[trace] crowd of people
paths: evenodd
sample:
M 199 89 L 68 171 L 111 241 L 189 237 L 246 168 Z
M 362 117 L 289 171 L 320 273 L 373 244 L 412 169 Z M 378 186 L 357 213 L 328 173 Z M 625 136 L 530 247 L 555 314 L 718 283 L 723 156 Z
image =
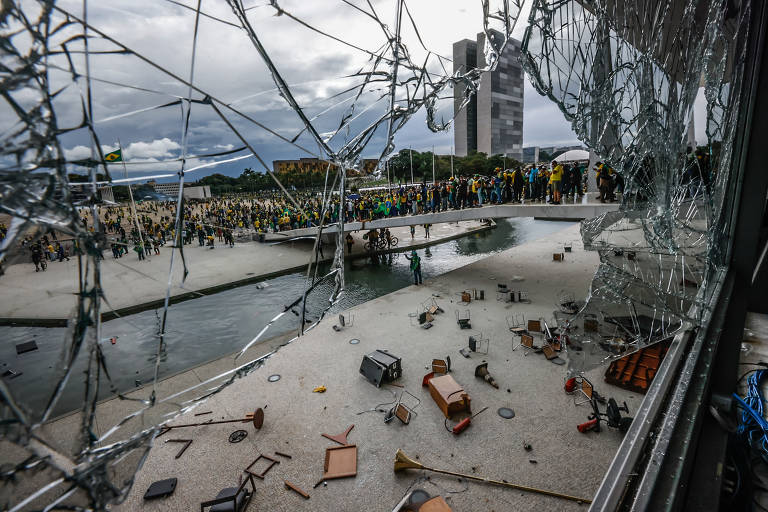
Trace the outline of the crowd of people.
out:
M 585 165 L 572 165 L 555 161 L 550 164 L 511 169 L 496 169 L 493 175 L 462 175 L 430 184 L 425 183 L 349 192 L 343 200 L 333 194 L 324 208 L 323 196 L 320 192 L 293 191 L 290 199 L 282 192 L 271 192 L 245 197 L 225 197 L 184 201 L 180 233 L 176 234 L 177 202 L 140 202 L 134 205 L 98 206 L 100 229 L 105 234 L 114 259 L 122 258 L 134 251 L 139 261 L 160 253 L 161 247 L 178 239 L 183 245 L 197 243 L 200 247 L 216 248 L 216 242 L 233 247 L 237 236 L 251 237 L 255 234 L 318 226 L 323 218 L 326 224 L 337 222 L 342 214 L 345 221 L 364 221 L 392 216 L 410 215 L 507 203 L 536 202 L 558 205 L 566 198 L 576 199 L 585 193 L 589 176 Z M 55 232 L 50 232 L 51 240 L 47 236 L 36 242 L 28 242 L 36 269 L 41 270 L 40 260 L 69 259 L 70 249 L 77 251 L 76 245 L 70 242 L 68 247 L 57 241 Z M 599 162 L 593 170 L 601 201 L 616 201 L 615 191 L 623 191 L 623 180 L 610 167 Z M 89 207 L 80 211 L 82 225 L 93 232 L 95 223 Z M 4 235 L 6 227 L 1 226 L 0 234 Z
M 48 262 L 58 261 L 61 262 L 70 260 L 70 254 L 64 243 L 60 242 L 57 238 L 55 231 L 50 231 L 50 236 L 47 234 L 36 240 L 31 236 L 27 236 L 21 242 L 22 249 L 28 249 L 31 255 L 32 262 L 35 266 L 35 272 L 46 271 Z
M 587 188 L 588 173 L 585 165 L 572 165 L 555 161 L 550 166 L 535 166 L 503 170 L 498 168 L 493 176 L 478 175 L 453 177 L 430 185 L 423 183 L 419 185 L 399 186 L 394 189 L 370 192 L 365 194 L 350 194 L 345 201 L 346 219 L 360 221 L 400 215 L 417 214 L 476 207 L 492 204 L 535 202 L 559 205 L 564 198 L 576 199 L 584 195 Z M 608 166 L 598 161 L 595 167 L 595 178 L 601 202 L 616 201 L 616 192 L 623 192 L 624 182 L 620 175 Z

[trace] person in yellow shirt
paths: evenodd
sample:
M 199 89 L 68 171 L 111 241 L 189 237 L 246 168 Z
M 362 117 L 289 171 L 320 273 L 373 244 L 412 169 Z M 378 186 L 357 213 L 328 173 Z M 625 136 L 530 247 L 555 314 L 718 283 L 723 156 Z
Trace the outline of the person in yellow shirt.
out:
M 556 161 L 553 161 L 553 168 L 552 173 L 550 177 L 550 184 L 552 188 L 552 195 L 553 199 L 552 204 L 560 204 L 561 192 L 561 188 L 563 173 L 563 166 Z

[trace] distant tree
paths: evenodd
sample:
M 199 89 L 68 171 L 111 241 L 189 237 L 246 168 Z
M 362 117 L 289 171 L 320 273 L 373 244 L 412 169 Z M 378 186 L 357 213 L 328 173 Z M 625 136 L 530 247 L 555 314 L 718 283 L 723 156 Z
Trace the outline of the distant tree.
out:
M 460 174 L 469 175 L 477 173 L 486 173 L 487 155 L 482 152 L 473 151 L 465 157 L 460 157 L 456 163 L 455 161 L 455 166 Z
M 89 174 L 68 173 L 67 177 L 70 183 L 85 183 L 90 182 L 91 179 Z M 97 172 L 96 177 L 97 181 L 107 181 L 106 175 Z
M 403 181 L 410 180 L 410 149 L 403 149 L 388 161 L 391 177 L 393 181 Z
M 113 195 L 116 202 L 128 201 L 130 198 L 127 185 L 117 185 L 112 187 Z

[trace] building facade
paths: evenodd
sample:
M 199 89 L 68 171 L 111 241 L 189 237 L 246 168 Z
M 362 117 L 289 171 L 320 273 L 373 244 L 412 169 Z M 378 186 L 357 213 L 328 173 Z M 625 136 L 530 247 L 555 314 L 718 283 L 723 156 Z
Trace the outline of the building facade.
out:
M 454 142 L 456 155 L 465 156 L 474 151 L 482 152 L 489 155 L 502 154 L 518 160 L 523 160 L 522 139 L 523 135 L 523 100 L 524 74 L 520 61 L 521 42 L 511 39 L 500 57 L 495 70 L 482 75 L 477 93 L 472 97 L 463 111 L 457 111 L 463 101 L 465 92 L 461 87 L 454 87 L 454 108 L 456 113 L 454 123 Z M 475 42 L 467 39 L 454 43 L 453 50 L 454 72 L 465 72 L 469 69 L 486 66 L 484 50 L 486 33 L 479 33 Z M 495 37 L 503 37 L 502 33 L 492 32 Z
M 527 163 L 534 163 L 539 161 L 540 147 L 536 146 L 523 147 L 523 157 L 522 162 Z
M 157 183 L 153 181 L 146 182 L 153 188 L 155 192 L 174 198 L 178 196 L 179 186 L 179 182 L 163 183 Z M 212 197 L 209 185 L 202 186 L 184 187 L 184 199 L 203 199 Z
M 465 96 L 466 91 L 458 87 L 454 87 L 454 151 L 457 156 L 465 156 L 470 153 L 477 150 L 477 95 L 472 95 L 464 109 L 459 110 Z M 477 42 L 465 39 L 453 44 L 453 54 L 454 72 L 464 72 L 477 67 Z
M 75 203 L 81 202 L 86 200 L 90 197 L 92 188 L 90 183 L 70 183 L 70 192 L 72 200 Z M 115 203 L 112 186 L 106 185 L 97 187 L 97 199 L 103 202 L 111 203 Z

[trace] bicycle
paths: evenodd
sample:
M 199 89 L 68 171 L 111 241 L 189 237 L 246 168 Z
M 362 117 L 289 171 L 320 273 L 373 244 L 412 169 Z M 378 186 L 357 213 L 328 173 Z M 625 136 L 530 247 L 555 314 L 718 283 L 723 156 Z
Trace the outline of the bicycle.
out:
M 397 246 L 399 242 L 399 238 L 392 236 L 388 244 L 387 239 L 376 239 L 376 245 L 372 246 L 371 242 L 367 242 L 364 246 L 364 251 L 370 252 L 372 249 L 380 251 L 393 248 Z
M 366 252 L 372 252 L 374 251 L 383 249 L 385 244 L 383 245 L 381 240 L 377 239 L 376 240 L 373 244 L 371 241 L 365 243 L 363 247 Z

